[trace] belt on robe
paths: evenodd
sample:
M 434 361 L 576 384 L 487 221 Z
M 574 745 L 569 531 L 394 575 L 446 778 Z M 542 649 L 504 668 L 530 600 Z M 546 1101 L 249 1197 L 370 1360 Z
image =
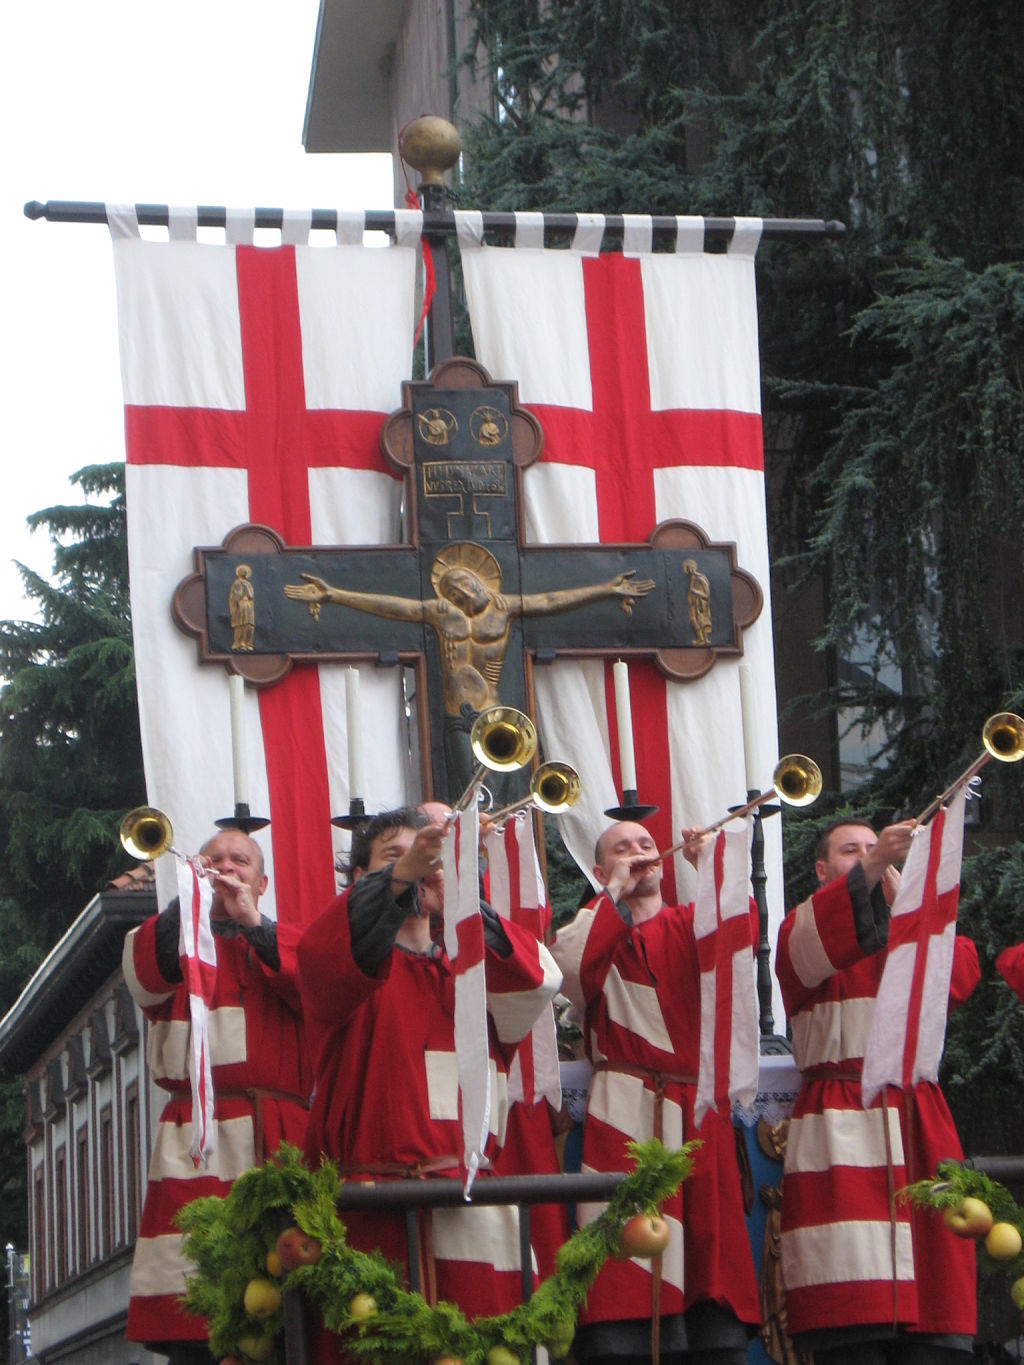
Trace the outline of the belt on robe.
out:
M 637 1064 L 601 1059 L 594 1064 L 594 1070 L 630 1075 L 653 1082 L 654 1107 L 652 1136 L 660 1141 L 663 1135 L 663 1111 L 665 1090 L 668 1085 L 696 1085 L 698 1079 L 695 1075 L 667 1072 Z M 662 1254 L 658 1253 L 652 1260 L 651 1277 L 651 1351 L 652 1365 L 658 1365 L 660 1357 L 660 1294 L 662 1274 Z
M 292 1093 L 264 1087 L 237 1088 L 215 1087 L 214 1094 L 215 1103 L 219 1100 L 248 1101 L 253 1107 L 255 1164 L 260 1166 L 266 1160 L 265 1139 L 263 1116 L 263 1102 L 268 1101 L 292 1103 L 305 1110 L 309 1110 L 309 1100 Z
M 337 1167 L 338 1175 L 344 1179 L 359 1176 L 383 1176 L 425 1179 L 440 1172 L 459 1168 L 458 1156 L 451 1155 L 416 1161 L 371 1163 Z M 416 1210 L 417 1242 L 423 1277 L 423 1297 L 432 1308 L 437 1306 L 437 1288 L 436 1257 L 433 1238 L 432 1209 L 420 1208 Z

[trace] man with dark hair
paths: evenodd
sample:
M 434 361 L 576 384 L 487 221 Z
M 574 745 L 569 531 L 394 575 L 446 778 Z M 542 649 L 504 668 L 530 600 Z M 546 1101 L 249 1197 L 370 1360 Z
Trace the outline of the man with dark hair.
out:
M 815 870 L 820 889 L 787 916 L 780 929 L 776 969 L 792 1028 L 794 1058 L 803 1078 L 789 1127 L 782 1198 L 781 1253 L 790 1331 L 797 1349 L 812 1351 L 817 1365 L 954 1365 L 971 1357 L 975 1327 L 974 1245 L 953 1237 L 938 1219 L 894 1198 L 895 1190 L 932 1174 L 941 1160 L 963 1156 L 944 1097 L 936 1083 L 920 1082 L 906 1090 L 888 1086 L 867 1111 L 862 1105 L 861 1072 L 868 1032 L 887 955 L 890 910 L 900 879 L 895 867 L 909 853 L 914 821 L 889 825 L 877 837 L 869 824 L 847 817 L 826 828 L 816 850 Z M 973 942 L 956 937 L 949 994 L 953 1005 L 965 1000 L 980 976 Z
M 595 1064 L 584 1128 L 583 1169 L 609 1171 L 630 1169 L 626 1141 L 657 1137 L 672 1148 L 699 1136 L 693 1172 L 662 1210 L 672 1235 L 667 1250 L 655 1260 L 611 1260 L 604 1266 L 582 1312 L 573 1351 L 575 1359 L 588 1365 L 638 1365 L 651 1359 L 656 1341 L 661 1359 L 713 1365 L 744 1365 L 749 1337 L 760 1317 L 756 1280 L 747 1232 L 736 1141 L 729 1113 L 708 1112 L 698 1133 L 693 1124 L 700 1042 L 700 972 L 692 906 L 666 906 L 661 895 L 662 863 L 652 834 L 640 823 L 622 821 L 607 828 L 596 842 L 593 875 L 604 891 L 557 934 L 553 952 L 565 978 L 564 990 L 581 1018 L 588 1055 Z M 697 830 L 683 830 L 684 856 L 694 864 L 704 836 Z
M 343 1177 L 459 1176 L 463 1144 L 454 1038 L 455 980 L 443 947 L 431 937 L 430 918 L 443 912 L 442 827 L 413 807 L 374 816 L 354 842 L 350 884 L 305 931 L 299 946 L 300 983 L 314 1047 L 316 1088 L 306 1145 L 307 1160 L 316 1165 L 324 1154 L 337 1163 Z M 420 1258 L 427 1296 L 453 1300 L 470 1316 L 507 1311 L 519 1298 L 517 1219 L 514 1210 L 478 1206 L 440 1210 L 420 1218 Z M 492 1106 L 487 1154 L 492 1157 L 502 1142 L 507 1108 L 506 1070 L 517 1045 L 560 986 L 560 974 L 543 944 L 481 903 L 484 932 Z M 390 1259 L 405 1263 L 404 1222 L 400 1215 L 349 1213 L 345 1218 L 350 1244 L 363 1249 L 380 1248 Z
M 184 1313 L 180 1300 L 191 1264 L 182 1252 L 182 1238 L 173 1221 L 180 1207 L 201 1196 L 227 1193 L 237 1175 L 266 1159 L 284 1140 L 302 1146 L 311 1081 L 304 1044 L 295 959 L 298 926 L 278 926 L 259 912 L 258 903 L 267 885 L 261 848 L 241 830 L 227 829 L 207 840 L 200 857 L 215 873 L 210 919 L 217 959 L 215 986 L 209 1012 L 209 1034 L 214 1094 L 214 1149 L 208 1166 L 196 1168 L 189 1153 L 192 1124 L 192 1097 L 188 1067 L 191 1038 L 190 1002 L 179 956 L 180 911 L 176 898 L 167 909 L 128 933 L 122 963 L 127 985 L 149 1021 L 147 1060 L 157 1083 L 171 1093 L 159 1122 L 132 1271 L 126 1336 L 170 1357 L 173 1365 L 212 1364 L 203 1319 Z

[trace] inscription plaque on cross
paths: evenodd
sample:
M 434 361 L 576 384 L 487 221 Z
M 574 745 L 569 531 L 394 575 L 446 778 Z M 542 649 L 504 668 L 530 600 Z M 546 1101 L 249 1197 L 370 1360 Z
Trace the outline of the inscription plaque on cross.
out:
M 754 577 L 737 566 L 734 544 L 712 544 L 698 527 L 683 521 L 661 522 L 642 543 L 589 545 L 530 545 L 523 542 L 521 472 L 541 455 L 544 433 L 535 417 L 519 406 L 516 384 L 494 382 L 478 363 L 458 357 L 439 365 L 428 380 L 403 384 L 403 406 L 384 423 L 380 445 L 387 459 L 405 478 L 407 544 L 385 546 L 293 547 L 266 526 L 236 527 L 220 546 L 194 550 L 195 571 L 178 586 L 172 610 L 180 627 L 197 638 L 202 662 L 230 665 L 255 686 L 271 685 L 297 663 L 330 660 L 412 665 L 416 670 L 424 793 L 452 798 L 462 791 L 474 765 L 468 738 L 479 711 L 498 702 L 532 712 L 532 669 L 561 657 L 652 657 L 665 675 L 682 681 L 701 677 L 720 654 L 742 653 L 742 630 L 758 616 L 763 598 Z

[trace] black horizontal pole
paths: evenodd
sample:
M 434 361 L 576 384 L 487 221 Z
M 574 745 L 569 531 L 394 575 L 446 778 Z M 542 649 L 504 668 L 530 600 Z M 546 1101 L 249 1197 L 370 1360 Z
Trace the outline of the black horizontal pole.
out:
M 61 223 L 106 224 L 106 204 L 100 202 L 55 200 L 46 202 L 30 201 L 24 205 L 24 215 L 30 219 Z M 768 240 L 799 240 L 843 236 L 846 226 L 837 220 L 764 218 L 762 222 L 762 238 Z M 453 212 L 424 212 L 424 233 L 441 236 L 454 235 L 456 228 Z M 484 233 L 508 235 L 515 231 L 516 215 L 510 212 L 484 212 L 482 216 Z M 140 226 L 166 226 L 168 222 L 168 205 L 138 203 L 135 208 Z M 735 217 L 705 217 L 705 238 L 726 242 L 732 237 L 736 223 Z M 545 230 L 558 235 L 572 234 L 578 226 L 579 216 L 572 213 L 544 214 Z M 394 233 L 395 213 L 389 210 L 366 210 L 365 230 Z M 225 227 L 226 207 L 201 205 L 197 207 L 198 225 L 204 227 Z M 284 216 L 283 209 L 256 207 L 255 227 L 281 229 Z M 651 221 L 655 239 L 675 239 L 677 220 L 671 216 L 654 216 Z M 312 229 L 334 230 L 339 219 L 335 209 L 312 209 Z M 605 219 L 605 236 L 621 237 L 625 227 L 622 215 L 608 215 Z
M 608 1200 L 625 1177 L 623 1173 L 576 1173 L 578 1174 L 492 1177 L 477 1180 L 472 1186 L 470 1199 L 466 1201 L 461 1180 L 448 1178 L 346 1181 L 339 1185 L 336 1203 L 339 1209 L 387 1209 L 410 1207 L 449 1207 L 466 1205 L 501 1205 L 570 1202 L 581 1200 Z
M 970 1169 L 974 1169 L 999 1182 L 1020 1183 L 1024 1182 L 1024 1156 L 1008 1156 L 1004 1155 L 982 1156 L 964 1158 L 963 1165 Z

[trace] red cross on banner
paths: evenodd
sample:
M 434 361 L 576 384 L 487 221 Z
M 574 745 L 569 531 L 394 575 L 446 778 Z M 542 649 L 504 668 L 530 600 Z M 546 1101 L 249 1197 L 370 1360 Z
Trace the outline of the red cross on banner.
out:
M 730 256 L 701 254 L 585 255 L 576 251 L 479 247 L 466 226 L 460 235 L 476 353 L 494 377 L 518 379 L 521 402 L 538 416 L 546 432 L 543 458 L 524 473 L 528 539 L 538 542 L 643 540 L 658 522 L 676 517 L 696 522 L 711 537 L 734 542 L 765 590 L 768 578 L 753 255 L 749 247 Z M 647 823 L 660 846 L 676 843 L 679 828 L 713 818 L 745 796 L 738 668 L 721 660 L 698 684 L 667 683 L 652 664 L 629 663 L 639 799 L 660 809 Z M 589 870 L 594 832 L 607 823 L 601 811 L 620 802 L 621 778 L 610 666 L 561 663 L 535 670 L 540 728 L 547 755 L 568 760 L 581 771 L 585 797 L 561 824 L 578 862 Z M 744 653 L 757 681 L 757 720 L 766 786 L 778 744 L 769 610 L 744 636 Z M 691 875 L 680 859 L 666 868 L 665 899 L 679 899 L 676 875 L 691 887 Z M 774 869 L 778 856 L 775 831 L 769 833 L 768 862 Z
M 172 815 L 178 843 L 197 850 L 213 822 L 233 810 L 226 682 L 218 670 L 197 670 L 166 618 L 175 581 L 191 567 L 191 546 L 220 543 L 233 526 L 250 521 L 269 525 L 292 545 L 396 540 L 396 484 L 378 452 L 377 437 L 383 418 L 399 399 L 411 356 L 413 253 L 342 248 L 212 246 L 191 242 L 154 243 L 129 238 L 115 242 L 126 411 L 129 539 L 138 678 L 149 797 Z M 253 814 L 268 815 L 273 891 L 283 919 L 309 918 L 324 906 L 335 890 L 331 816 L 346 808 L 344 702 L 328 669 L 305 666 L 247 701 Z M 367 794 L 379 805 L 397 804 L 403 795 L 397 728 L 378 714 L 380 692 L 363 719 L 367 731 L 395 734 L 394 753 L 381 754 L 382 791 Z M 376 290 L 381 328 L 366 336 L 366 322 Z
M 962 787 L 928 825 L 917 832 L 905 864 L 891 915 L 885 963 L 865 1049 L 862 1082 L 862 1103 L 868 1108 L 884 1085 L 909 1086 L 920 1080 L 937 1081 L 944 1040 L 954 953 L 966 793 Z
M 682 409 L 654 411 L 651 404 L 646 324 L 640 261 L 617 256 L 587 258 L 582 262 L 593 406 L 589 411 L 539 404 L 530 405 L 545 429 L 545 458 L 554 462 L 595 466 L 599 538 L 603 542 L 642 542 L 657 522 L 654 470 L 667 465 L 705 463 L 709 448 L 720 452 L 719 463 L 757 470 L 763 469 L 760 414 Z M 633 734 L 638 774 L 642 774 L 642 800 L 660 807 L 648 823 L 660 847 L 674 843 L 670 771 L 664 760 L 664 739 L 668 726 L 664 678 L 648 660 L 631 664 L 631 698 L 635 715 L 644 718 Z M 617 722 L 609 661 L 606 667 L 607 714 L 615 782 L 622 791 Z M 673 869 L 667 866 L 663 891 L 669 903 L 676 899 Z

